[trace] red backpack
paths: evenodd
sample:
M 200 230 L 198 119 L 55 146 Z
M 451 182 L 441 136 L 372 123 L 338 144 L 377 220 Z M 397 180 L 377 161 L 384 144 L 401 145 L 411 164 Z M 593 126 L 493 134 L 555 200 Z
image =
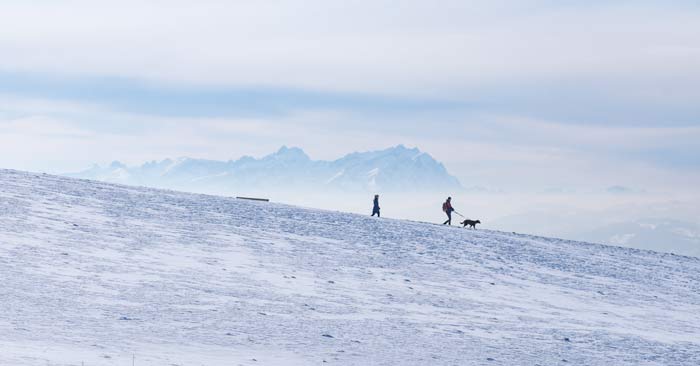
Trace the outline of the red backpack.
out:
M 449 205 L 448 207 L 448 203 L 449 202 L 445 201 L 442 206 L 442 208 L 443 212 L 447 212 Z

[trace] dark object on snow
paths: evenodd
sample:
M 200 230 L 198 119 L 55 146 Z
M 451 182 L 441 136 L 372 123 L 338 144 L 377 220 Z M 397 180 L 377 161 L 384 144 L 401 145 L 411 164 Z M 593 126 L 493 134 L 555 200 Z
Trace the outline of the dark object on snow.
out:
M 374 198 L 373 203 L 373 205 L 372 218 L 376 213 L 377 217 L 380 217 L 379 197 L 379 196 L 380 195 L 375 195 Z
M 564 340 L 566 342 L 571 342 L 571 340 L 567 337 L 565 337 Z
M 451 197 L 448 197 L 446 201 L 445 201 L 442 206 L 443 212 L 447 213 L 448 219 L 442 224 L 445 225 L 451 225 L 451 215 L 453 211 L 455 211 L 451 204 Z
M 269 199 L 263 198 L 244 197 L 236 197 L 237 199 L 250 200 L 256 201 L 269 202 Z
M 474 229 L 476 224 L 481 224 L 480 220 L 468 220 L 466 219 L 462 222 L 459 223 L 464 225 L 462 226 L 466 228 L 468 226 Z
M 334 338 L 332 335 L 326 334 L 321 335 L 324 337 L 330 338 Z

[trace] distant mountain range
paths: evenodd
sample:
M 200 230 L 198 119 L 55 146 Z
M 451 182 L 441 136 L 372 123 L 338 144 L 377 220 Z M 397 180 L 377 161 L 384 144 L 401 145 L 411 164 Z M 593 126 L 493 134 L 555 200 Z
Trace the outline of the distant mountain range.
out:
M 585 234 L 584 239 L 589 241 L 652 250 L 673 252 L 679 254 L 696 256 L 700 257 L 700 226 L 689 222 L 662 218 L 656 219 L 649 218 L 633 221 L 610 224 Z
M 533 233 L 540 235 L 551 235 L 589 242 L 651 250 L 700 257 L 700 224 L 691 220 L 681 220 L 664 217 L 654 217 L 654 213 L 642 218 L 621 219 L 613 212 L 606 214 L 595 213 L 583 210 L 579 211 L 559 212 L 558 217 L 555 212 L 539 211 L 534 210 L 499 218 L 488 223 L 490 226 L 499 230 Z M 644 206 L 644 211 L 653 212 L 654 208 Z M 657 203 L 655 208 L 663 208 L 663 204 Z
M 105 167 L 96 165 L 85 171 L 66 175 L 72 177 L 90 179 L 116 183 L 166 188 L 214 194 L 236 194 L 249 192 L 278 191 L 294 192 L 319 191 L 337 191 L 362 193 L 381 192 L 412 192 L 450 190 L 458 190 L 463 188 L 457 178 L 449 174 L 443 164 L 416 148 L 409 148 L 400 145 L 380 151 L 352 153 L 333 161 L 312 160 L 301 148 L 284 146 L 274 153 L 259 159 L 245 156 L 237 160 L 220 161 L 186 158 L 170 159 L 148 162 L 140 166 L 130 167 L 116 161 Z

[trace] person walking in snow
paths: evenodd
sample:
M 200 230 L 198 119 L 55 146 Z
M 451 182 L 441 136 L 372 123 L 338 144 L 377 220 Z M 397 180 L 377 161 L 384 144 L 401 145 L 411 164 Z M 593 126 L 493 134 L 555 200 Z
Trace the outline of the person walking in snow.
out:
M 380 217 L 379 197 L 379 196 L 378 194 L 374 196 L 373 205 L 372 218 L 376 213 L 377 217 Z
M 451 204 L 451 197 L 448 197 L 446 201 L 444 202 L 442 207 L 443 211 L 447 214 L 448 220 L 447 220 L 442 224 L 445 225 L 451 225 L 451 215 L 453 211 L 455 211 Z

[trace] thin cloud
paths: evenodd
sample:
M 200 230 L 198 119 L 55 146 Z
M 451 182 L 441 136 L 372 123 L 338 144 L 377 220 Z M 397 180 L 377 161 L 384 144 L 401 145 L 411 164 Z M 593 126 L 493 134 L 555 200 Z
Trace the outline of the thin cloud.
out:
M 467 91 L 509 82 L 519 83 L 596 80 L 618 91 L 634 92 L 633 84 L 669 88 L 689 80 L 700 80 L 698 41 L 700 9 L 696 6 L 661 2 L 595 2 L 585 6 L 537 1 L 517 2 L 446 2 L 405 1 L 397 13 L 394 3 L 363 1 L 342 4 L 324 1 L 307 2 L 303 8 L 291 1 L 245 3 L 214 1 L 190 3 L 176 1 L 167 3 L 127 1 L 116 3 L 69 1 L 45 3 L 4 3 L 0 18 L 4 30 L 0 37 L 1 67 L 7 70 L 44 71 L 74 75 L 109 75 L 170 82 L 217 85 L 250 85 L 366 93 L 462 97 Z M 694 89 L 685 87 L 685 93 L 692 93 Z

